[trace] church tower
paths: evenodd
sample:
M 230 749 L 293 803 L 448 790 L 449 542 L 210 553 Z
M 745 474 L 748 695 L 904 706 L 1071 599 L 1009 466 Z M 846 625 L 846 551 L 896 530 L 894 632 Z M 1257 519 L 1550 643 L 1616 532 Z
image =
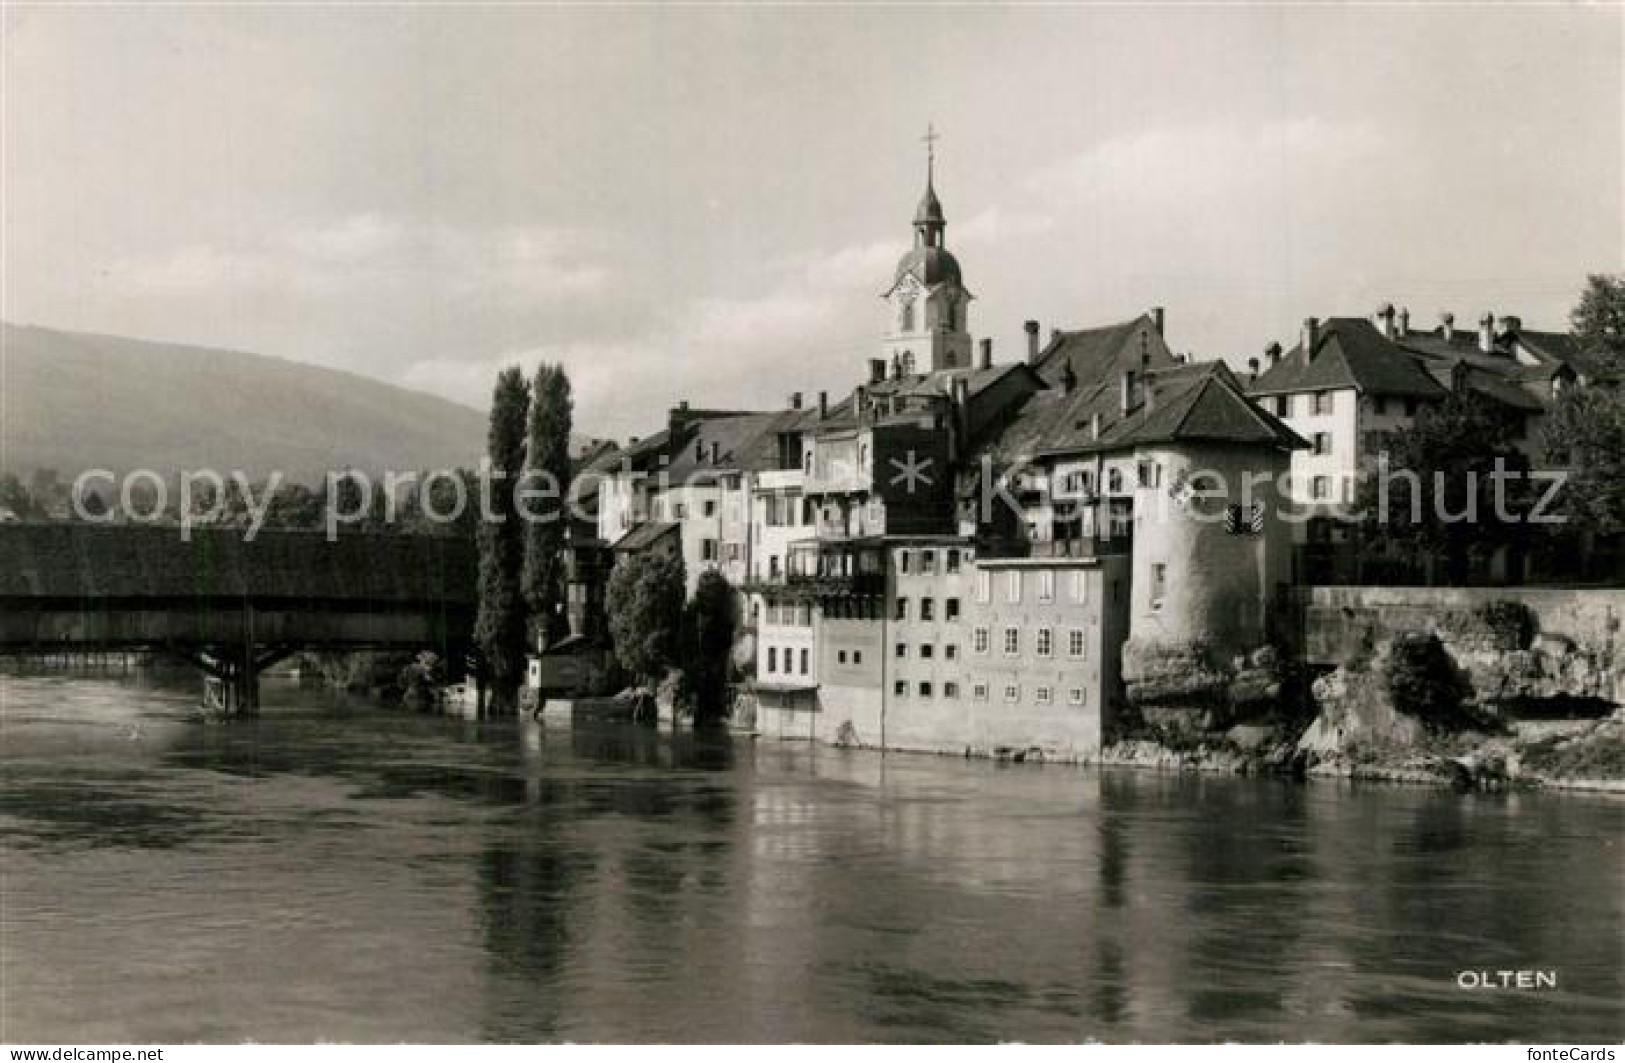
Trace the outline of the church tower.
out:
M 928 161 L 927 186 L 914 215 L 914 247 L 899 260 L 891 287 L 883 295 L 889 311 L 889 329 L 882 348 L 888 366 L 900 365 L 906 374 L 970 367 L 972 343 L 968 328 L 969 304 L 973 296 L 963 285 L 959 263 L 945 247 L 946 216 L 934 189 L 934 131 L 927 131 Z

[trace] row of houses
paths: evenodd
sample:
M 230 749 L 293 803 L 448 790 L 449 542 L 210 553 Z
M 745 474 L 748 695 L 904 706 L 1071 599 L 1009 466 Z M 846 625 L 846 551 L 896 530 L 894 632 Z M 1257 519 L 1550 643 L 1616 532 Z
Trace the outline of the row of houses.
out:
M 999 362 L 989 339 L 973 345 L 963 270 L 946 245 L 946 218 L 930 179 L 913 221 L 914 237 L 885 290 L 888 331 L 858 382 L 845 394 L 792 395 L 778 411 L 702 409 L 680 401 L 660 431 L 592 461 L 583 480 L 597 496 L 596 527 L 579 535 L 580 577 L 570 591 L 575 634 L 597 634 L 602 579 L 613 559 L 656 549 L 682 555 L 691 590 L 704 570 L 720 571 L 739 591 L 750 682 L 746 709 L 764 734 L 936 752 L 1035 750 L 1064 759 L 1088 758 L 1120 725 L 1134 665 L 1191 651 L 1228 659 L 1269 643 L 1305 523 L 1285 518 L 1290 508 L 1337 503 L 1384 431 L 1404 426 L 1453 388 L 1473 387 L 1535 423 L 1557 390 L 1585 382 L 1586 369 L 1562 337 L 1492 320 L 1479 334 L 1457 333 L 1448 317 L 1434 332 L 1411 331 L 1407 312 L 1385 307 L 1371 318 L 1310 319 L 1292 351 L 1275 346 L 1242 377 L 1221 361 L 1194 362 L 1171 351 L 1161 308 L 1107 327 L 1049 333 L 1029 321 L 1021 357 Z

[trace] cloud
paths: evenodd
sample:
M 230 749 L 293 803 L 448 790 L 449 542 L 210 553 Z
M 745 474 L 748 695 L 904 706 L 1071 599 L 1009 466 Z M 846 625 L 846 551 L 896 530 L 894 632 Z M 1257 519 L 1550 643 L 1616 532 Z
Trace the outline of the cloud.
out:
M 109 269 L 125 286 L 171 297 L 207 298 L 281 292 L 364 305 L 381 289 L 396 293 L 417 287 L 443 298 L 577 298 L 605 291 L 612 276 L 605 246 L 579 230 L 524 225 L 469 228 L 440 224 L 414 225 L 372 213 L 339 217 L 322 224 L 284 230 L 262 227 L 231 243 L 191 243 L 156 254 L 131 256 L 115 261 Z

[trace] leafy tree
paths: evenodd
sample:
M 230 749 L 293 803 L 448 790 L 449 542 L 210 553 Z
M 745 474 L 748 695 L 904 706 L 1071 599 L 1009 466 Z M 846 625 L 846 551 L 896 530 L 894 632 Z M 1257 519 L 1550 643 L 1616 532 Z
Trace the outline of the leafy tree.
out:
M 499 714 L 516 712 L 526 666 L 526 618 L 521 582 L 524 554 L 524 529 L 517 516 L 512 487 L 524 464 L 526 413 L 530 390 L 520 369 L 511 367 L 499 374 L 494 390 L 488 437 L 488 460 L 491 479 L 490 512 L 482 515 L 477 535 L 479 560 L 479 600 L 474 636 L 490 680 L 490 711 Z
M 1558 502 L 1563 516 L 1579 531 L 1605 535 L 1625 532 L 1625 392 L 1603 387 L 1578 387 L 1567 389 L 1554 404 L 1543 425 L 1543 442 L 1548 460 L 1567 469 L 1569 475 Z
M 270 529 L 293 530 L 316 530 L 323 526 L 323 500 L 321 494 L 302 484 L 288 483 L 279 486 L 266 508 L 265 527 Z M 255 497 L 259 498 L 265 487 L 262 483 L 257 489 Z
M 1367 519 L 1367 538 L 1410 555 L 1413 563 L 1443 556 L 1450 583 L 1465 582 L 1472 553 L 1507 546 L 1522 553 L 1526 527 L 1523 517 L 1529 507 L 1528 462 L 1513 444 L 1513 415 L 1473 391 L 1457 390 L 1436 407 L 1421 412 L 1412 428 L 1390 434 L 1386 442 L 1388 469 L 1362 483 L 1360 503 Z
M 1474 693 L 1471 684 L 1458 670 L 1438 637 L 1428 633 L 1407 633 L 1394 641 L 1385 668 L 1388 690 L 1395 709 L 1420 718 L 1427 726 L 1448 728 L 1465 723 L 1464 703 Z
M 569 513 L 566 505 L 572 473 L 570 447 L 573 413 L 573 402 L 570 382 L 561 365 L 541 364 L 534 380 L 528 427 L 527 471 L 532 478 L 526 487 L 551 492 L 528 505 L 523 586 L 539 645 L 550 646 L 568 632 L 562 610 L 564 598 L 566 535 Z
M 685 570 L 681 557 L 651 551 L 621 559 L 612 571 L 607 591 L 608 621 L 617 660 L 637 683 L 653 686 L 676 661 L 684 618 Z
M 719 571 L 708 570 L 699 577 L 694 597 L 688 605 L 685 629 L 685 660 L 689 677 L 688 687 L 695 700 L 694 718 L 697 726 L 720 722 L 726 707 L 731 653 L 738 624 L 737 599 L 733 588 Z
M 1587 286 L 1570 316 L 1571 331 L 1583 351 L 1604 370 L 1604 374 L 1616 379 L 1625 374 L 1625 275 L 1594 274 L 1588 277 Z

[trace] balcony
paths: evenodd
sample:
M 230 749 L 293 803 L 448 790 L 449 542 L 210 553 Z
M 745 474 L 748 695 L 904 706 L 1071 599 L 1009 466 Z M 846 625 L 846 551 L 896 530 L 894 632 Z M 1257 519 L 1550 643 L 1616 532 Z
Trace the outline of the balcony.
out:
M 883 546 L 876 540 L 847 539 L 843 540 L 810 540 L 791 544 L 787 559 L 785 586 L 812 596 L 837 595 L 877 595 L 885 592 L 885 560 Z

